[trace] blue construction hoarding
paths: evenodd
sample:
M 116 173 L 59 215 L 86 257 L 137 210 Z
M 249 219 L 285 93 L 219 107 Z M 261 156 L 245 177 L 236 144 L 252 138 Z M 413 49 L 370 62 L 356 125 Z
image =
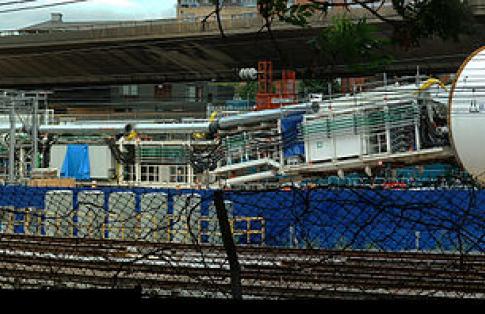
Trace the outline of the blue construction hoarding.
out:
M 418 245 L 420 250 L 462 250 L 483 252 L 485 248 L 484 238 L 485 232 L 485 191 L 472 189 L 440 190 L 382 190 L 360 189 L 295 189 L 287 191 L 225 191 L 224 198 L 232 203 L 235 217 L 261 217 L 264 224 L 264 246 L 290 246 L 322 248 L 375 249 L 396 251 L 403 250 L 415 250 Z M 168 207 L 161 209 L 170 215 L 173 211 L 173 197 L 182 194 L 195 194 L 201 197 L 200 216 L 209 216 L 209 208 L 213 203 L 213 190 L 195 190 L 127 188 L 67 188 L 62 190 L 72 192 L 73 212 L 78 208 L 78 193 L 84 191 L 100 191 L 104 193 L 104 206 L 98 210 L 109 212 L 109 197 L 112 193 L 123 192 L 133 192 L 136 198 L 134 211 L 140 212 L 140 198 L 147 193 L 167 193 Z M 57 188 L 35 188 L 20 186 L 1 186 L 0 191 L 0 209 L 9 208 L 15 210 L 28 208 L 42 210 L 46 207 L 45 201 L 47 192 L 61 189 Z M 255 239 L 251 240 L 252 244 L 260 244 L 262 240 L 258 234 L 254 234 Z M 16 220 L 23 220 L 23 212 L 16 212 Z M 17 227 L 15 233 L 24 233 L 23 228 Z M 250 228 L 260 229 L 262 227 L 255 225 Z M 238 242 L 244 244 L 245 239 Z

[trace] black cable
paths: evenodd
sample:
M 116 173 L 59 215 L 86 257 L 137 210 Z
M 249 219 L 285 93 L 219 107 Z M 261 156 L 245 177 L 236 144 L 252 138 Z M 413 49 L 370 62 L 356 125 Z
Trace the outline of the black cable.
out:
M 0 3 L 0 6 L 8 6 L 16 4 L 28 3 L 32 2 L 36 2 L 39 0 L 18 0 L 14 1 L 4 2 Z
M 71 1 L 66 1 L 40 5 L 23 7 L 17 8 L 8 9 L 4 10 L 0 10 L 0 14 L 11 13 L 20 11 L 31 10 L 46 8 L 58 6 L 60 6 L 72 4 L 89 1 L 90 0 L 69 0 Z

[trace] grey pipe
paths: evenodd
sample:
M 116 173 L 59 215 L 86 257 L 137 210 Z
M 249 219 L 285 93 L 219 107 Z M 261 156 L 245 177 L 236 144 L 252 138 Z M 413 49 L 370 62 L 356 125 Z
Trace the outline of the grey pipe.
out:
M 235 116 L 223 117 L 214 122 L 180 123 L 167 123 L 163 124 L 151 123 L 143 123 L 133 124 L 133 129 L 141 133 L 149 134 L 170 133 L 214 133 L 221 129 L 225 129 L 237 126 L 273 120 L 280 118 L 290 113 L 308 111 L 311 107 L 311 103 L 287 106 L 277 109 L 267 110 L 247 113 Z M 80 122 L 52 125 L 43 125 L 39 126 L 39 133 L 64 134 L 74 134 L 78 135 L 93 134 L 115 134 L 124 132 L 127 123 L 108 123 L 104 124 L 97 122 L 93 123 L 87 122 Z M 0 133 L 10 132 L 10 125 L 6 124 L 0 124 Z M 22 124 L 16 124 L 16 130 L 22 130 Z
M 268 121 L 274 120 L 282 117 L 291 113 L 300 112 L 305 112 L 311 109 L 312 103 L 305 103 L 303 104 L 293 105 L 289 106 L 285 106 L 281 108 L 268 110 L 251 112 L 239 115 L 224 117 L 220 118 L 212 128 L 213 129 L 225 129 L 241 125 L 249 124 Z
M 9 149 L 9 182 L 12 183 L 15 181 L 15 159 L 16 133 L 15 113 L 15 110 L 14 103 L 12 102 L 9 115 L 10 123 L 9 132 L 10 130 Z
M 127 124 L 111 124 L 103 125 L 86 123 L 84 124 L 49 125 L 40 126 L 40 131 L 43 133 L 66 134 L 106 134 L 104 133 L 112 134 L 123 133 Z M 146 123 L 133 125 L 133 129 L 141 133 L 147 134 L 168 133 L 194 133 L 199 132 L 204 133 L 208 133 L 210 123 L 205 123 L 181 124 L 180 123 L 168 124 L 152 124 Z
M 64 134 L 115 134 L 124 132 L 126 125 L 125 123 L 108 124 L 104 125 L 100 124 L 91 124 L 88 122 L 84 123 L 51 125 L 43 125 L 39 126 L 39 133 Z M 134 124 L 132 128 L 139 132 L 147 134 L 162 133 L 194 133 L 198 132 L 205 133 L 209 132 L 209 122 L 206 123 L 178 124 L 151 124 L 147 123 L 141 124 Z M 6 124 L 0 124 L 0 132 L 4 133 L 10 131 L 10 126 Z M 22 124 L 16 123 L 16 130 L 18 131 L 22 130 Z

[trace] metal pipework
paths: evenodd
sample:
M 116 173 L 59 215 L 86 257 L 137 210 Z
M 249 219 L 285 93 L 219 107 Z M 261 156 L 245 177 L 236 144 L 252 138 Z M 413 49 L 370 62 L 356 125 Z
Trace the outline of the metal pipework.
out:
M 95 134 L 104 133 L 115 134 L 124 132 L 126 124 L 113 124 L 103 125 L 87 123 L 83 124 L 49 125 L 40 126 L 40 132 L 44 133 L 61 134 Z M 209 122 L 203 123 L 183 124 L 179 123 L 169 124 L 150 124 L 146 123 L 133 125 L 133 129 L 138 132 L 146 134 L 167 133 L 189 133 L 200 132 L 205 133 L 209 131 Z
M 124 132 L 126 124 L 122 123 L 116 123 L 103 125 L 101 124 L 91 124 L 87 121 L 86 123 L 52 125 L 43 125 L 39 126 L 39 133 L 62 134 L 95 134 L 93 135 L 102 134 L 115 134 Z M 179 123 L 169 124 L 150 124 L 146 123 L 142 124 L 134 124 L 133 129 L 141 133 L 149 134 L 160 133 L 191 133 L 198 132 L 205 133 L 209 132 L 209 127 L 210 123 L 199 123 L 183 124 Z M 10 130 L 10 126 L 5 124 L 0 124 L 0 132 L 7 132 Z M 22 124 L 16 124 L 16 130 L 19 131 L 23 128 Z
M 312 103 L 310 103 L 287 106 L 281 108 L 247 113 L 235 116 L 223 117 L 214 122 L 178 123 L 167 123 L 163 124 L 151 123 L 143 123 L 133 124 L 133 129 L 140 133 L 148 134 L 171 133 L 184 133 L 188 134 L 195 133 L 214 133 L 221 129 L 225 129 L 241 125 L 250 124 L 278 119 L 287 114 L 297 112 L 304 112 L 311 109 Z M 52 125 L 43 125 L 39 126 L 39 133 L 62 134 L 72 134 L 81 135 L 91 134 L 95 135 L 102 134 L 114 134 L 123 133 L 127 124 L 125 123 L 107 123 L 103 124 L 98 122 L 91 123 L 89 122 L 75 122 L 71 123 Z M 11 128 L 9 124 L 0 124 L 0 133 L 9 132 Z M 16 123 L 16 130 L 21 131 L 24 125 Z
M 211 125 L 211 130 L 225 129 L 241 125 L 268 121 L 275 120 L 284 116 L 290 113 L 301 112 L 305 112 L 312 109 L 312 103 L 304 103 L 302 104 L 286 106 L 276 109 L 272 109 L 268 110 L 251 112 L 235 116 L 223 117 L 219 119 Z

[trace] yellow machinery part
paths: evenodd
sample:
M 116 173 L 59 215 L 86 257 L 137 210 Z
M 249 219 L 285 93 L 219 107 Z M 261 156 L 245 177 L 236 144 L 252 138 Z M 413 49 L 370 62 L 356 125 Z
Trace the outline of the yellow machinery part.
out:
M 419 93 L 420 93 L 428 89 L 434 85 L 438 85 L 439 86 L 443 89 L 448 92 L 448 90 L 444 84 L 444 83 L 439 80 L 435 78 L 430 78 L 426 81 L 419 87 L 418 92 Z
M 126 136 L 126 140 L 129 141 L 131 141 L 137 138 L 138 135 L 136 131 L 132 130 L 134 131 L 132 131 Z
M 206 138 L 206 134 L 202 133 L 194 133 L 193 136 L 194 139 L 204 139 Z M 214 122 L 217 117 L 218 113 L 219 112 L 215 111 L 210 115 L 209 120 L 209 122 Z

